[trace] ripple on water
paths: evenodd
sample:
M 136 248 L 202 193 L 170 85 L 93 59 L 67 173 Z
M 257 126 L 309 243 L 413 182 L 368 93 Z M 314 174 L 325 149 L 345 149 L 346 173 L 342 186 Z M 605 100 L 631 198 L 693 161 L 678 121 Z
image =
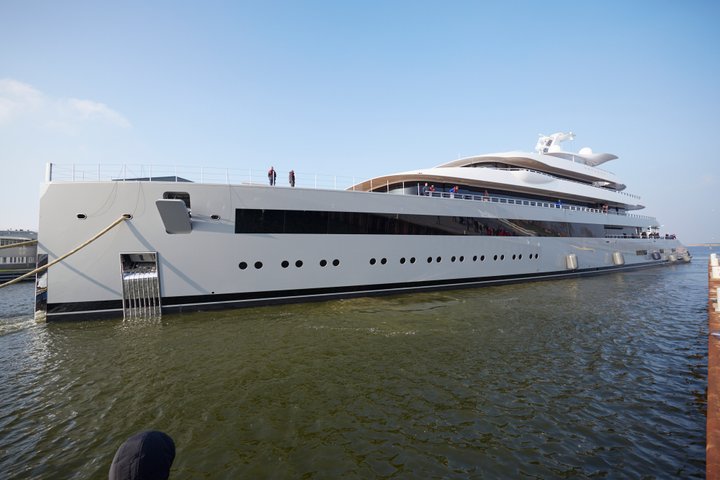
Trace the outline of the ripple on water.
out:
M 23 300 L 0 314 L 0 453 L 0 470 L 12 477 L 55 478 L 104 478 L 116 448 L 135 431 L 156 427 L 171 434 L 179 448 L 172 475 L 178 478 L 218 477 L 405 478 L 652 476 L 702 477 L 704 473 L 704 382 L 706 377 L 705 264 L 682 266 L 582 279 L 277 307 L 167 316 L 157 322 L 100 321 L 44 325 L 32 322 L 32 306 Z

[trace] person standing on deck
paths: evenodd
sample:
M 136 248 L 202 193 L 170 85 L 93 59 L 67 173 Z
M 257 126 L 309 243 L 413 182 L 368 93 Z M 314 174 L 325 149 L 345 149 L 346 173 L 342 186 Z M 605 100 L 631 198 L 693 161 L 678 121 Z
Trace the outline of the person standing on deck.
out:
M 268 175 L 269 183 L 271 186 L 275 185 L 276 178 L 277 174 L 272 165 L 268 172 Z
M 290 170 L 289 175 L 289 183 L 291 187 L 294 187 L 295 185 L 295 174 L 294 170 Z

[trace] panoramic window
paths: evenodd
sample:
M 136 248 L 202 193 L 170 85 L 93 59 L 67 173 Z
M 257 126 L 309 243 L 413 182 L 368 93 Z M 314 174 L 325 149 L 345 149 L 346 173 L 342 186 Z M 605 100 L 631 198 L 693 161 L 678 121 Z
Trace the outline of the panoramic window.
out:
M 593 224 L 475 217 L 440 216 L 436 215 L 316 211 L 292 210 L 251 209 L 235 209 L 235 233 L 319 234 L 414 235 L 530 236 L 547 237 L 604 237 L 606 233 L 606 226 Z M 183 192 L 165 192 L 174 195 Z M 186 202 L 189 206 L 189 195 Z

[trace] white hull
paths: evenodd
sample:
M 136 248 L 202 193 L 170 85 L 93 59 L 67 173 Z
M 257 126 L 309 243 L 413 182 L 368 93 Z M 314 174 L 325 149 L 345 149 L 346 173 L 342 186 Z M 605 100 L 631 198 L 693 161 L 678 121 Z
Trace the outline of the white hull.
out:
M 647 228 L 647 221 L 637 217 L 542 206 L 381 193 L 300 189 L 247 185 L 241 186 L 139 181 L 135 182 L 47 183 L 41 199 L 38 253 L 54 260 L 90 238 L 124 214 L 133 216 L 84 248 L 51 268 L 39 282 L 39 311 L 46 299 L 48 320 L 105 314 L 122 315 L 123 288 L 120 255 L 124 253 L 157 253 L 159 286 L 163 311 L 216 308 L 444 288 L 579 275 L 670 263 L 683 248 L 677 240 L 633 238 L 455 235 L 402 235 L 235 233 L 235 209 L 262 209 L 382 213 L 524 220 Z M 174 191 L 188 192 L 192 202 L 192 232 L 185 234 L 168 234 L 155 201 Z M 574 254 L 577 268 L 568 268 L 568 256 Z

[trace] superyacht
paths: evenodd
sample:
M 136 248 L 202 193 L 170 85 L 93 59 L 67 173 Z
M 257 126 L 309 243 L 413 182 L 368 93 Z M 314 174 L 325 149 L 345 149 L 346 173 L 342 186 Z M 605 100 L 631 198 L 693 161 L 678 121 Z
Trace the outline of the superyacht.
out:
M 154 317 L 163 313 L 331 299 L 347 297 L 481 286 L 512 282 L 573 277 L 691 261 L 686 248 L 672 235 L 661 233 L 657 219 L 636 213 L 643 208 L 639 196 L 626 192 L 625 184 L 599 165 L 619 157 L 584 148 L 575 153 L 562 150 L 560 144 L 575 137 L 571 132 L 539 137 L 534 153 L 508 152 L 466 157 L 433 167 L 385 175 L 352 184 L 345 189 L 305 187 L 299 174 L 297 187 L 270 185 L 258 176 L 234 182 L 229 173 L 215 182 L 201 171 L 199 179 L 147 170 L 129 173 L 124 166 L 106 179 L 99 169 L 72 167 L 70 171 L 50 163 L 41 195 L 38 246 L 36 318 L 51 320 L 99 316 Z

